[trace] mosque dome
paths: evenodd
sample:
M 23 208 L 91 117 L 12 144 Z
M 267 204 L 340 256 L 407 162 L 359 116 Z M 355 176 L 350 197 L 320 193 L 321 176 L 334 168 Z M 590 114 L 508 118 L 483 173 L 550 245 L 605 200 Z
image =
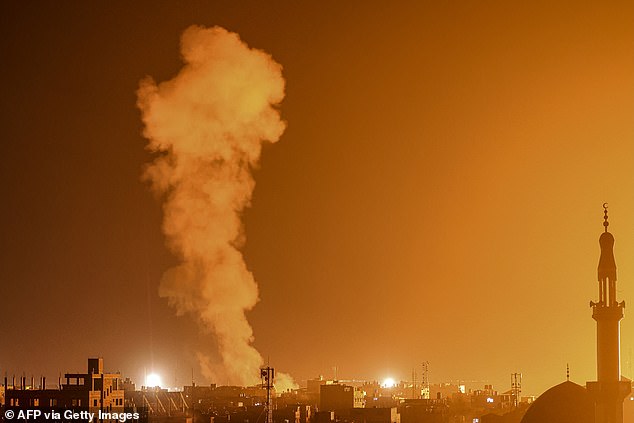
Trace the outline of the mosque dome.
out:
M 570 381 L 566 381 L 549 389 L 540 396 L 528 409 L 520 423 L 594 423 L 594 405 L 591 397 L 585 388 Z

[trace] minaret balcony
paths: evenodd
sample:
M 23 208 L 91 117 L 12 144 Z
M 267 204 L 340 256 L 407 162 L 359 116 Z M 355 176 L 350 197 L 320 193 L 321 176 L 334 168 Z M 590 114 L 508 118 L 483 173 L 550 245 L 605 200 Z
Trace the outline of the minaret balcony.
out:
M 590 304 L 593 309 L 592 317 L 596 320 L 619 320 L 623 318 L 624 314 L 625 302 L 621 301 L 610 306 L 605 305 L 601 303 L 597 303 L 591 302 Z

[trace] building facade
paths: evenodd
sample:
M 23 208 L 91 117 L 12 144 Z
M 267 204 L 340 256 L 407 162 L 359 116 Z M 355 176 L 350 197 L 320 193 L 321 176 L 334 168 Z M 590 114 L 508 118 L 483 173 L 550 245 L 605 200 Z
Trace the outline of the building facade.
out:
M 64 414 L 69 411 L 78 413 L 87 412 L 96 417 L 93 421 L 112 422 L 119 421 L 118 414 L 124 413 L 124 391 L 120 373 L 104 373 L 102 358 L 88 358 L 88 364 L 87 373 L 68 373 L 64 375 L 64 383 L 61 379 L 58 388 L 47 388 L 45 378 L 40 379 L 40 386 L 36 388 L 32 382 L 30 386 L 26 386 L 26 378 L 22 378 L 21 386 L 16 386 L 15 382 L 9 386 L 5 377 L 5 410 L 14 410 L 17 414 L 21 410 L 38 410 L 42 412 L 58 412 L 64 420 Z M 110 418 L 114 413 L 118 413 L 114 418 Z

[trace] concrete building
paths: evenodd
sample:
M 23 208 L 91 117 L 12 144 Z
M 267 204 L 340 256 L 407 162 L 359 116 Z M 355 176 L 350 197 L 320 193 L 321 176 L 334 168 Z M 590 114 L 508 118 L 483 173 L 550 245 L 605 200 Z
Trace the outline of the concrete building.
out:
M 322 385 L 331 384 L 333 383 L 333 381 L 329 381 L 325 379 L 321 376 L 317 378 L 307 380 L 307 394 L 311 401 L 316 405 L 320 405 L 320 390 Z
M 310 406 L 305 404 L 295 404 L 293 405 L 287 405 L 283 408 L 279 408 L 273 411 L 273 421 L 276 422 L 299 423 L 310 423 L 312 416 L 312 410 Z
M 449 412 L 449 407 L 445 399 L 416 399 L 412 400 L 406 400 L 400 407 L 400 415 L 401 423 L 444 423 L 448 420 Z
M 319 411 L 334 411 L 339 415 L 347 415 L 349 409 L 356 408 L 364 408 L 364 393 L 360 388 L 341 384 L 329 384 L 320 386 L 320 394 Z
M 355 408 L 351 409 L 349 421 L 356 423 L 400 423 L 400 414 L 397 413 L 397 407 L 391 407 L 389 408 Z
M 87 373 L 68 373 L 64 375 L 65 384 L 60 379 L 60 387 L 47 390 L 45 377 L 41 379 L 39 389 L 31 381 L 31 386 L 26 385 L 26 378 L 22 378 L 21 386 L 9 386 L 5 377 L 5 409 L 10 409 L 16 411 L 28 409 L 37 410 L 44 412 L 57 411 L 63 414 L 66 410 L 85 411 L 96 415 L 108 413 L 124 413 L 124 391 L 120 373 L 104 373 L 103 358 L 88 358 L 88 364 Z M 99 421 L 118 421 L 118 418 L 104 418 Z
M 331 423 L 335 421 L 335 415 L 334 411 L 317 411 L 314 415 L 313 423 Z

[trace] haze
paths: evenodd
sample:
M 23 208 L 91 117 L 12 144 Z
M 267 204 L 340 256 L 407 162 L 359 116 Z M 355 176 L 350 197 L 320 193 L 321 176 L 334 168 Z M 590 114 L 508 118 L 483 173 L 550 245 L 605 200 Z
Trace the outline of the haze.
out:
M 465 381 L 507 390 L 511 372 L 523 373 L 523 392 L 535 395 L 564 380 L 567 362 L 576 383 L 595 379 L 595 327 L 588 304 L 595 296 L 603 202 L 608 202 L 622 299 L 632 305 L 634 273 L 634 124 L 634 5 L 628 2 L 534 2 L 524 5 L 511 2 L 300 2 L 190 2 L 39 3 L 1 2 L 2 158 L 0 169 L 0 296 L 2 303 L 0 370 L 9 374 L 50 375 L 83 368 L 86 356 L 104 356 L 106 368 L 140 381 L 145 371 L 158 371 L 169 386 L 196 382 L 211 383 L 202 373 L 195 352 L 214 340 L 201 332 L 191 315 L 178 317 L 158 293 L 162 274 L 177 263 L 161 231 L 162 205 L 141 179 L 143 166 L 150 161 L 136 97 L 139 81 L 149 74 L 159 81 L 172 79 L 182 66 L 178 38 L 189 25 L 220 26 L 237 33 L 248 46 L 267 52 L 281 66 L 287 94 L 278 109 L 287 126 L 278 143 L 263 147 L 250 206 L 242 215 L 245 227 L 244 259 L 259 286 L 260 301 L 247 315 L 255 336 L 254 347 L 274 365 L 301 381 L 322 374 L 331 378 L 334 365 L 341 379 L 410 379 L 412 369 L 429 360 L 431 382 Z M 632 379 L 633 319 L 627 308 L 621 331 L 623 375 Z

